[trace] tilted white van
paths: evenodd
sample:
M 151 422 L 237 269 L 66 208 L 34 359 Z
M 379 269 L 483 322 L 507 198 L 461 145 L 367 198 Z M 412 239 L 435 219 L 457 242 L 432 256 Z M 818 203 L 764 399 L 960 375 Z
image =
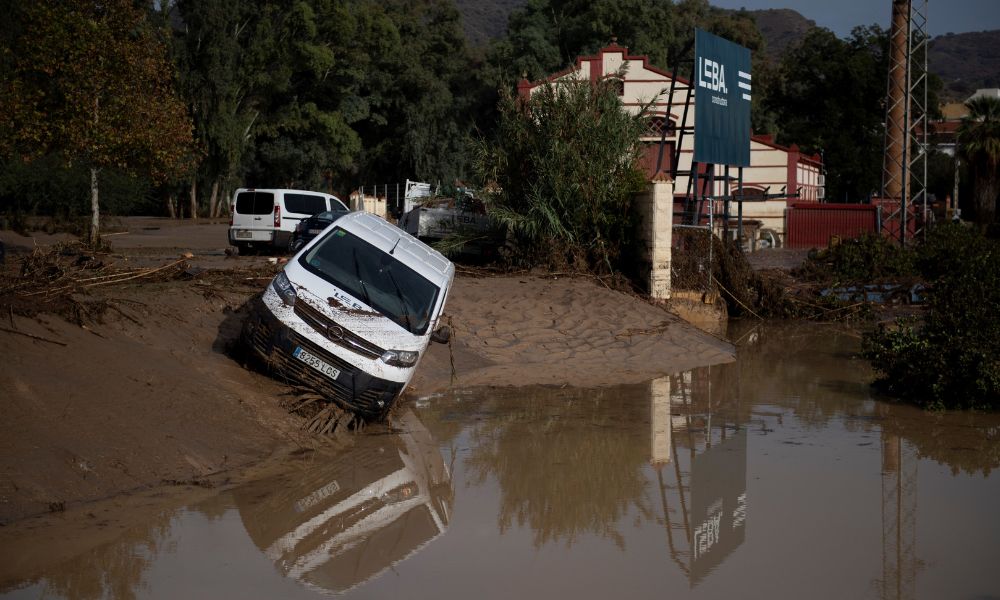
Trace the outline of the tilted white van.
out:
M 315 214 L 330 210 L 347 212 L 348 208 L 334 195 L 302 190 L 240 188 L 234 193 L 230 226 L 228 234 L 229 244 L 237 247 L 241 254 L 253 248 L 268 247 L 287 249 L 297 224 Z
M 410 380 L 430 340 L 447 343 L 451 331 L 438 323 L 454 278 L 454 265 L 438 252 L 377 216 L 355 211 L 341 216 L 293 257 L 279 273 L 253 307 L 243 329 L 244 341 L 271 367 L 284 376 L 311 387 L 339 405 L 369 419 L 382 419 Z

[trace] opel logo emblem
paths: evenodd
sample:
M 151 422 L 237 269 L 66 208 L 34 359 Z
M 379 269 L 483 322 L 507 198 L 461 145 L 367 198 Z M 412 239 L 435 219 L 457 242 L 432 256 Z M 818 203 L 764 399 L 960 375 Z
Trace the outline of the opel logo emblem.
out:
M 327 327 L 326 334 L 329 339 L 334 340 L 339 340 L 343 339 L 344 331 L 342 327 L 334 325 Z

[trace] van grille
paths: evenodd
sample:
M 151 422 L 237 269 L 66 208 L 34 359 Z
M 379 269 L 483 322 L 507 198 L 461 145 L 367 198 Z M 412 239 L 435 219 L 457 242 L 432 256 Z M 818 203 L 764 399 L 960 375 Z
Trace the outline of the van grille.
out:
M 384 354 L 385 350 L 337 323 L 304 300 L 301 299 L 294 304 L 294 312 L 298 316 L 312 328 L 332 342 L 369 358 L 379 358 Z
M 266 319 L 261 319 L 254 326 L 248 340 L 255 351 L 265 359 L 268 367 L 280 373 L 288 379 L 297 381 L 313 389 L 343 408 L 368 416 L 380 417 L 389 407 L 377 404 L 389 390 L 378 390 L 367 387 L 356 396 L 351 386 L 347 383 L 329 378 L 274 345 L 275 335 L 273 324 Z M 342 372 L 341 378 L 348 382 L 354 381 L 360 374 L 356 367 L 323 349 L 292 330 L 287 330 L 286 335 L 292 347 L 299 346 L 337 368 Z

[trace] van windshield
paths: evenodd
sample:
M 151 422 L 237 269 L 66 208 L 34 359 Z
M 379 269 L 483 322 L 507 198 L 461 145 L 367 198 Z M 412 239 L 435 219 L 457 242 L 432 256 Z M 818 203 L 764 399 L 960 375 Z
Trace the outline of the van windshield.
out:
M 298 260 L 309 271 L 342 289 L 375 309 L 415 335 L 423 335 L 427 330 L 438 294 L 439 288 L 405 264 L 357 236 L 337 226 Z

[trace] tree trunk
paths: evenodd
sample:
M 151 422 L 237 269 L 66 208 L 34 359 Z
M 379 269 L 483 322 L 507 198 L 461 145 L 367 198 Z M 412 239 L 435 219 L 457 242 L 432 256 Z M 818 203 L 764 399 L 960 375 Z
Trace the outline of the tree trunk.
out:
M 91 223 L 89 239 L 91 245 L 96 247 L 100 239 L 99 232 L 99 201 L 98 178 L 98 168 L 92 165 L 90 170 L 91 172 Z M 99 121 L 99 98 L 95 97 L 93 117 L 95 129 Z
M 1000 180 L 992 170 L 985 166 L 976 169 L 974 183 L 975 213 L 975 222 L 982 227 L 988 226 L 995 221 L 996 203 L 997 197 L 1000 190 Z
M 189 210 L 191 219 L 196 220 L 198 217 L 198 209 L 197 186 L 197 179 L 192 179 L 190 187 Z
M 100 238 L 99 233 L 99 199 L 98 176 L 98 169 L 95 167 L 91 167 L 91 223 L 89 239 L 91 245 L 96 246 L 99 242 Z
M 173 219 L 177 219 L 177 207 L 175 198 L 173 194 L 168 194 L 166 197 L 166 206 L 169 218 Z
M 213 182 L 211 189 L 211 192 L 209 206 L 209 217 L 213 219 L 219 217 L 218 202 L 219 181 L 217 177 Z

